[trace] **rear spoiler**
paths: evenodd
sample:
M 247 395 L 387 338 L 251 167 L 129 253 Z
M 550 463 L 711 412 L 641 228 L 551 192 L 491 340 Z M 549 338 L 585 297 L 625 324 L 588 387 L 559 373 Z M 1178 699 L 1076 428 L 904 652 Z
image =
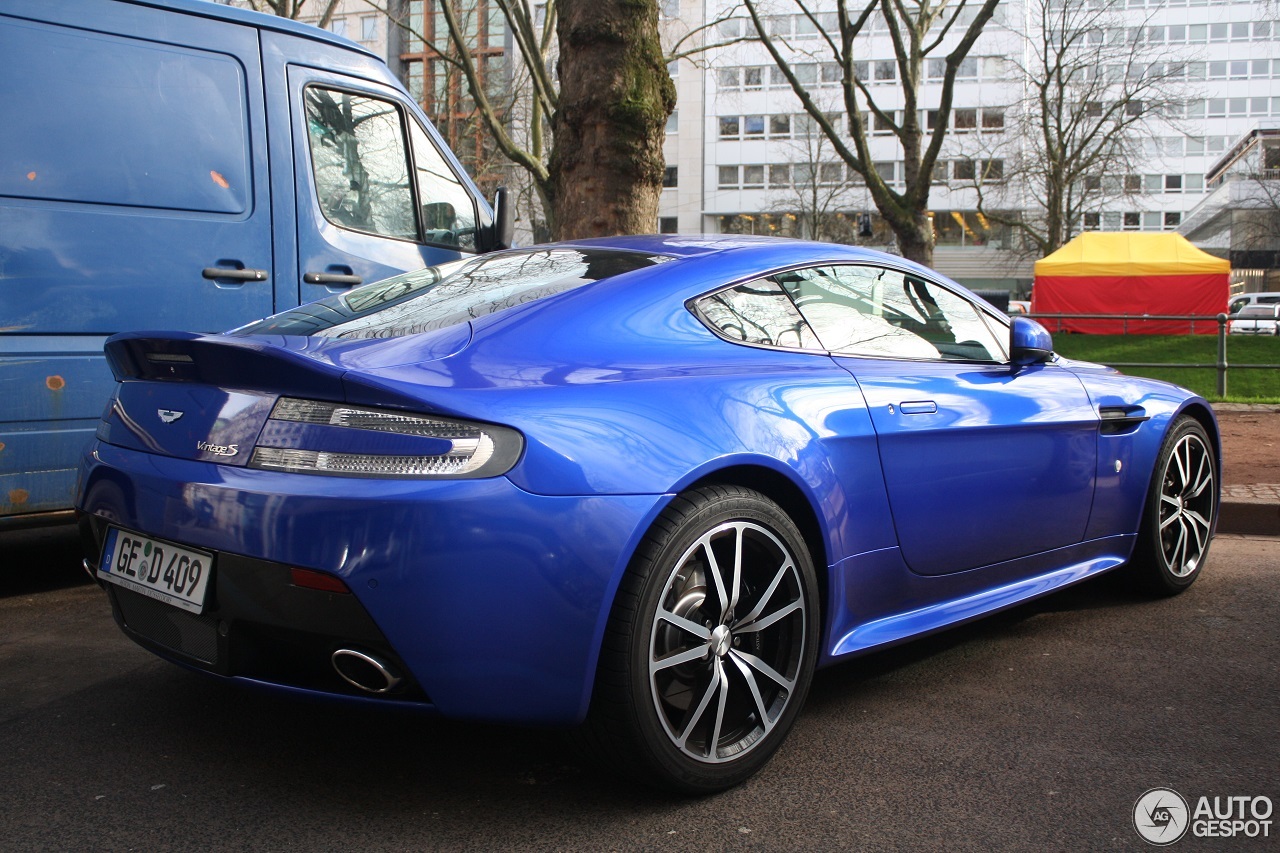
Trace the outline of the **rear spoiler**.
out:
M 135 379 L 157 381 L 190 382 L 247 390 L 276 391 L 287 388 L 289 393 L 338 400 L 344 399 L 342 380 L 345 369 L 306 353 L 317 344 L 311 338 L 276 336 L 264 338 L 205 335 L 183 332 L 138 332 L 115 334 L 105 344 L 106 359 L 117 381 Z

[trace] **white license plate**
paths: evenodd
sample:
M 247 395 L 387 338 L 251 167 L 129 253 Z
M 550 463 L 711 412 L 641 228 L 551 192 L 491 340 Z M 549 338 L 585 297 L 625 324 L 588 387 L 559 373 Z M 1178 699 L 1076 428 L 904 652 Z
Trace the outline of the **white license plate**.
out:
M 112 527 L 108 531 L 102 562 L 97 569 L 97 577 L 194 613 L 200 613 L 203 608 L 213 562 L 213 555 Z

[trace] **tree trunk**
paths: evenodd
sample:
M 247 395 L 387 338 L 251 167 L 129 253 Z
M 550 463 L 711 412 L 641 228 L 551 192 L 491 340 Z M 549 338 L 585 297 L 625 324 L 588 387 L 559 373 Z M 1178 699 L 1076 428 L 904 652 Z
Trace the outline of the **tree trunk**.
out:
M 932 267 L 933 261 L 934 239 L 933 235 L 932 224 L 926 212 L 921 211 L 914 214 L 914 227 L 899 227 L 895 229 L 899 242 L 899 250 L 904 258 L 928 267 Z
M 667 72 L 659 40 L 657 0 L 561 0 L 558 17 L 560 101 L 553 120 L 554 147 L 550 160 L 553 237 L 562 239 L 654 232 L 665 164 L 662 149 L 666 121 L 675 105 L 675 88 Z

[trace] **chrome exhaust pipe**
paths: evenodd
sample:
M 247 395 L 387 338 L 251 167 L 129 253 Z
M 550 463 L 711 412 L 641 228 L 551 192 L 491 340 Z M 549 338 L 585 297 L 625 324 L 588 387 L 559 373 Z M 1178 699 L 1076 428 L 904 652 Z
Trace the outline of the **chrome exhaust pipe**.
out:
M 402 683 L 403 679 L 392 670 L 391 666 L 374 655 L 352 649 L 343 648 L 334 652 L 331 657 L 331 662 L 337 674 L 347 682 L 360 689 L 373 694 L 385 694 L 391 692 Z

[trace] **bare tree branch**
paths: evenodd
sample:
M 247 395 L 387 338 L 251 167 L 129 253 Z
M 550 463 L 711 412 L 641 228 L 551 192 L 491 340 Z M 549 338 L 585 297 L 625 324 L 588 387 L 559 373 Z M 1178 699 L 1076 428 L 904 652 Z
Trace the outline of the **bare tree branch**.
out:
M 933 233 L 927 214 L 932 173 L 949 124 L 957 72 L 993 14 L 1000 0 L 984 0 L 946 58 L 935 127 L 925 147 L 919 107 L 924 64 L 930 52 L 940 47 L 966 7 L 964 0 L 953 7 L 945 0 L 862 0 L 859 13 L 851 16 L 848 0 L 837 0 L 839 39 L 825 29 L 820 18 L 801 0 L 792 0 L 801 13 L 816 26 L 841 68 L 841 90 L 852 146 L 848 145 L 791 67 L 790 45 L 769 33 L 759 7 L 760 0 L 743 0 L 761 42 L 804 108 L 848 167 L 863 177 L 873 202 L 894 232 L 905 255 L 926 264 L 932 261 Z M 854 41 L 876 12 L 880 13 L 894 48 L 896 72 L 903 104 L 899 120 L 897 108 L 883 107 L 857 71 Z M 903 152 L 904 189 L 900 192 L 883 179 L 873 162 L 863 110 L 898 139 Z

